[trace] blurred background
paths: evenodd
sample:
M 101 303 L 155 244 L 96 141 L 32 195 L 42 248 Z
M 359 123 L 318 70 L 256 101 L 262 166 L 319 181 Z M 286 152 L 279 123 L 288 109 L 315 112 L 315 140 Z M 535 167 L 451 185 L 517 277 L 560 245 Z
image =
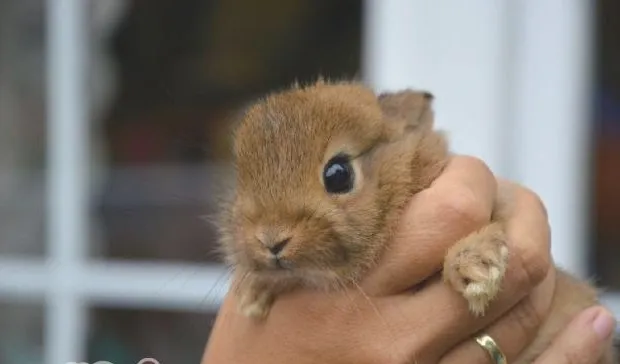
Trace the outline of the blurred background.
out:
M 611 0 L 584 2 L 577 0 L 527 4 L 487 1 L 458 2 L 321 0 L 0 0 L 0 364 L 58 364 L 72 361 L 134 363 L 147 356 L 163 363 L 199 363 L 217 307 L 226 287 L 225 273 L 213 254 L 215 231 L 199 217 L 214 211 L 218 170 L 228 162 L 228 126 L 241 107 L 267 92 L 321 76 L 364 79 L 378 89 L 403 87 L 426 88 L 436 95 L 438 125 L 447 129 L 457 151 L 482 156 L 496 172 L 527 184 L 540 194 L 549 206 L 554 236 L 554 253 L 559 263 L 580 276 L 592 277 L 608 291 L 606 301 L 620 314 L 620 188 L 620 75 L 620 4 Z

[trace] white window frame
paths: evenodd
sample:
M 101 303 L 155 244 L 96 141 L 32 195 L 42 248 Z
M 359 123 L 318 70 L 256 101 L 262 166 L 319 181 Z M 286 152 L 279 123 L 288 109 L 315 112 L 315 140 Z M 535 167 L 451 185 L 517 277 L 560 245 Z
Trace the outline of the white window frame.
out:
M 584 216 L 580 212 L 586 200 L 583 176 L 587 174 L 585 157 L 589 151 L 587 126 L 590 122 L 589 104 L 592 34 L 592 3 L 579 0 L 550 0 L 543 3 L 484 1 L 365 0 L 363 74 L 367 81 L 379 90 L 406 87 L 427 88 L 438 96 L 436 106 L 439 126 L 448 129 L 456 151 L 477 155 L 486 160 L 494 171 L 530 186 L 542 196 L 549 210 L 554 239 L 553 252 L 556 262 L 579 276 L 587 276 Z M 90 260 L 84 252 L 89 233 L 87 177 L 89 155 L 86 86 L 87 40 L 86 36 L 87 2 L 82 0 L 47 0 L 49 140 L 48 147 L 48 254 L 44 259 L 0 258 L 0 298 L 43 303 L 46 310 L 45 331 L 45 364 L 55 364 L 84 360 L 86 347 L 87 311 L 94 304 L 121 307 L 177 309 L 181 311 L 216 310 L 228 287 L 223 266 L 212 265 L 121 262 L 110 260 Z M 620 293 L 609 293 L 604 298 L 616 315 L 620 315 Z M 565 133 L 554 150 L 548 144 L 557 134 L 558 129 Z

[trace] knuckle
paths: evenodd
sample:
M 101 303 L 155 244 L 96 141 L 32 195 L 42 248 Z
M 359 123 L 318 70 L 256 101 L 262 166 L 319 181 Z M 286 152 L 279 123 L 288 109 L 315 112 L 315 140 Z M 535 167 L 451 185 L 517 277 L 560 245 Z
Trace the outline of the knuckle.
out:
M 470 188 L 457 189 L 444 199 L 444 209 L 449 219 L 460 220 L 478 226 L 487 223 L 490 218 L 490 208 L 486 207 L 482 201 L 481 202 Z
M 473 175 L 480 177 L 477 182 L 477 185 L 471 185 L 472 182 L 461 184 L 446 191 L 442 191 L 442 195 L 437 196 L 440 207 L 445 215 L 446 219 L 462 222 L 464 224 L 469 224 L 476 228 L 488 223 L 492 212 L 493 198 L 497 185 L 493 186 L 495 179 L 491 170 L 482 159 L 472 156 L 458 156 L 458 163 L 464 166 Z
M 523 195 L 523 199 L 527 206 L 531 208 L 531 213 L 537 216 L 542 217 L 537 221 L 540 221 L 540 243 L 541 249 L 548 249 L 550 242 L 550 227 L 548 217 L 548 212 L 546 207 L 542 199 L 538 194 L 531 190 L 523 187 L 522 189 Z
M 551 230 L 544 205 L 539 195 L 528 189 L 522 187 L 519 196 L 522 205 L 527 206 L 528 214 L 537 218 L 530 223 L 531 225 L 526 235 L 518 236 L 511 236 L 509 240 L 522 242 L 518 244 L 512 244 L 511 248 L 517 252 L 521 259 L 521 262 L 530 284 L 534 285 L 546 277 L 550 268 L 552 259 L 551 254 Z
M 528 188 L 524 188 L 525 195 L 532 201 L 532 203 L 538 207 L 546 219 L 547 217 L 548 219 L 548 212 L 543 200 L 542 200 L 541 196 L 532 190 Z
M 517 290 L 525 293 L 530 291 L 540 284 L 549 273 L 549 265 L 542 264 L 541 262 L 545 260 L 532 255 L 524 256 L 526 255 L 519 251 L 515 254 L 511 254 L 508 271 L 508 275 L 511 282 L 511 286 Z
M 522 268 L 530 285 L 534 286 L 541 282 L 548 275 L 552 266 L 550 250 L 526 252 L 521 252 L 522 257 L 521 262 Z
M 524 270 L 527 276 L 528 283 L 533 286 L 537 284 L 543 280 L 547 275 L 549 271 L 551 264 L 550 258 L 549 254 L 533 254 L 532 256 L 528 257 L 527 264 L 524 264 Z

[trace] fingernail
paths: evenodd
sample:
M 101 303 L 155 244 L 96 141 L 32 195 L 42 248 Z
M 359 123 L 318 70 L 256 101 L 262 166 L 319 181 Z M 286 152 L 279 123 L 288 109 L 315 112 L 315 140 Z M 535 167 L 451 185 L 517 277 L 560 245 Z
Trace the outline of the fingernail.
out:
M 592 324 L 594 330 L 601 340 L 605 340 L 609 338 L 615 328 L 616 322 L 615 318 L 609 314 L 606 310 L 602 310 L 597 316 L 594 320 Z

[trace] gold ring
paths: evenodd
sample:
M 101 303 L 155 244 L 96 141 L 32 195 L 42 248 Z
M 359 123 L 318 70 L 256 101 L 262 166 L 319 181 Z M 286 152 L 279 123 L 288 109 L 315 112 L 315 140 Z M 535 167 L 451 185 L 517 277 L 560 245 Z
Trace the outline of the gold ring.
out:
M 476 341 L 489 355 L 492 360 L 493 360 L 494 364 L 507 364 L 507 360 L 505 356 L 502 352 L 499 347 L 496 343 L 489 335 L 483 334 L 483 335 L 476 337 Z

